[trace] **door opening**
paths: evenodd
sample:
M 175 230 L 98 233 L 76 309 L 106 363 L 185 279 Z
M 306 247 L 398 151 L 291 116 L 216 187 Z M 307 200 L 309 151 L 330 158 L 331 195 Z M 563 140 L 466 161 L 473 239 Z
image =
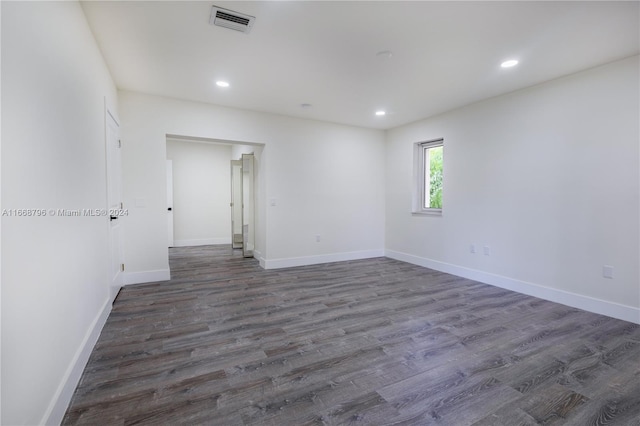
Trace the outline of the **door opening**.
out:
M 242 160 L 231 160 L 231 201 L 230 205 L 231 209 L 231 226 L 232 232 L 231 239 L 232 249 L 243 249 L 242 224 Z
M 231 160 L 231 200 L 232 242 L 232 249 L 243 249 L 243 257 L 253 257 L 253 253 L 255 246 L 255 200 L 254 177 L 254 154 L 242 154 L 241 160 Z
M 255 204 L 254 181 L 254 153 L 249 154 L 242 154 L 242 225 L 243 257 L 253 257 L 255 245 Z

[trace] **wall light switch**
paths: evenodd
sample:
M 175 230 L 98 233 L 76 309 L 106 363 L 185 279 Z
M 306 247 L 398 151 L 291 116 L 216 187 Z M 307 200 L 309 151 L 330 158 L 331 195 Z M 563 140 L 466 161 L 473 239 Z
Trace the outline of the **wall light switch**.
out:
M 276 198 L 271 198 L 270 201 L 270 206 L 276 206 L 277 204 Z
M 614 269 L 613 267 L 608 265 L 604 265 L 603 267 L 602 274 L 604 278 L 613 279 L 614 275 Z
M 316 235 L 315 240 L 316 238 L 316 242 L 320 242 L 321 238 L 321 237 L 320 235 Z
M 470 254 L 471 253 L 476 253 L 476 248 L 474 244 L 471 244 L 469 247 Z
M 488 246 L 484 246 L 483 248 L 483 252 L 485 256 L 490 256 L 491 252 L 490 247 Z

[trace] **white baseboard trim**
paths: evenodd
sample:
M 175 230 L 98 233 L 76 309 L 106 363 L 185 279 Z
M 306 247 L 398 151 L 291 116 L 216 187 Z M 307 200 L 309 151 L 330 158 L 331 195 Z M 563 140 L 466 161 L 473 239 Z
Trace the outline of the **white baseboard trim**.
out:
M 264 269 L 266 269 L 265 264 L 265 259 L 261 252 L 257 250 L 254 250 L 254 258 L 256 258 L 259 262 L 260 267 Z
M 163 269 L 161 270 L 146 271 L 136 272 L 123 272 L 123 285 L 127 285 L 145 283 L 161 281 L 166 281 L 170 279 L 170 269 Z
M 260 263 L 264 269 L 275 269 L 310 265 L 326 263 L 343 261 L 364 259 L 384 256 L 384 250 L 380 249 L 381 250 L 370 250 L 351 252 L 337 253 L 321 255 L 299 257 L 293 258 L 269 259 L 261 260 Z
M 487 284 L 499 287 L 558 303 L 599 314 L 635 323 L 640 325 L 640 308 L 620 304 L 565 291 L 486 272 L 459 266 L 392 250 L 386 250 L 385 255 L 390 258 L 436 270 Z
M 198 239 L 175 240 L 173 247 L 189 247 L 193 246 L 214 245 L 222 245 L 231 244 L 231 237 L 221 238 Z
M 97 316 L 95 317 L 64 375 L 62 380 L 45 414 L 39 424 L 47 425 L 61 424 L 65 413 L 71 401 L 74 392 L 81 378 L 82 374 L 112 308 L 112 298 L 110 295 L 106 300 Z

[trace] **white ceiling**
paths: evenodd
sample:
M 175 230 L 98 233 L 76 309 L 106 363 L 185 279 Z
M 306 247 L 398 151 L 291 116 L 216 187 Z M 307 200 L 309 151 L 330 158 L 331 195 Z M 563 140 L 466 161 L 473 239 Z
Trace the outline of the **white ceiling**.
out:
M 639 2 L 540 2 L 316 1 L 216 1 L 127 1 L 83 2 L 83 8 L 118 88 L 133 91 L 260 111 L 381 129 L 392 128 L 458 107 L 639 53 L 640 49 Z M 252 30 L 247 34 L 208 24 L 213 4 L 257 17 Z M 511 58 L 519 59 L 520 65 L 510 69 L 500 69 L 500 62 Z M 217 79 L 227 80 L 232 86 L 223 90 L 214 84 Z M 393 51 L 392 58 L 377 57 L 378 51 Z M 384 118 L 373 115 L 378 108 L 388 111 Z M 301 108 L 302 103 L 312 104 L 311 108 Z

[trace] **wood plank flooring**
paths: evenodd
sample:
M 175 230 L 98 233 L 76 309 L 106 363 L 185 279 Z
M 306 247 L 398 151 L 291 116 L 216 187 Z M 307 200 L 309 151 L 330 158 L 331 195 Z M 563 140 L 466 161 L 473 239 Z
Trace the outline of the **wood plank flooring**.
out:
M 172 280 L 125 287 L 118 297 L 63 420 L 64 425 L 206 424 L 211 425 L 509 425 L 640 425 L 640 326 L 389 259 L 381 258 L 266 271 L 253 259 L 244 259 L 227 245 L 170 249 Z

